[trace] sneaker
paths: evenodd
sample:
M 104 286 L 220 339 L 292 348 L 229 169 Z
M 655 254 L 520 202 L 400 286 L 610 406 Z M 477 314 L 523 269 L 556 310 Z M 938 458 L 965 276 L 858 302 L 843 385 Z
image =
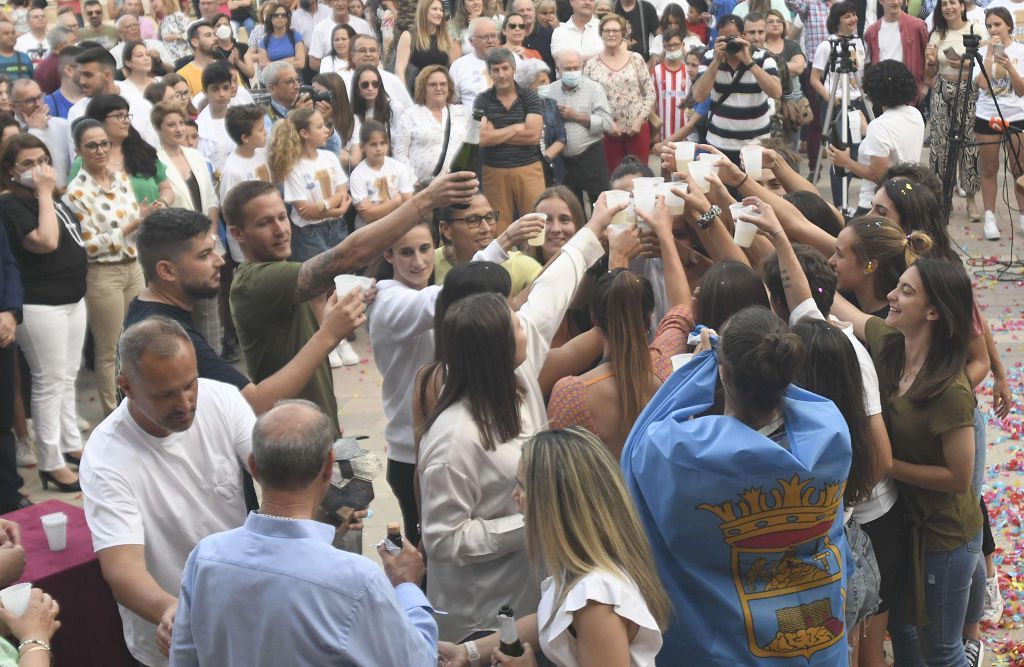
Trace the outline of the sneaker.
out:
M 981 214 L 976 203 L 974 194 L 966 198 L 966 206 L 968 217 L 971 222 L 977 222 L 981 221 Z
M 343 340 L 334 351 L 339 355 L 341 362 L 346 366 L 350 366 L 357 365 L 360 360 L 358 355 L 347 340 Z
M 983 619 L 993 624 L 998 623 L 1002 617 L 1005 603 L 999 585 L 998 576 L 994 576 L 986 580 L 985 597 L 985 603 Z
M 27 439 L 17 441 L 16 456 L 17 466 L 23 468 L 29 468 L 37 465 L 37 460 L 31 442 Z
M 1001 236 L 994 214 L 989 216 L 990 212 L 986 212 L 983 229 L 984 236 L 986 240 L 999 240 Z
M 77 417 L 76 421 L 78 429 L 83 432 L 91 430 L 93 428 L 93 424 L 86 419 L 81 417 Z
M 329 352 L 328 358 L 331 368 L 339 368 L 344 365 L 341 358 L 336 350 Z
M 984 656 L 984 646 L 980 640 L 976 639 L 964 639 L 964 649 L 969 667 L 981 667 Z
M 1022 234 L 1024 234 L 1024 214 L 1020 214 L 1018 221 L 1020 232 Z

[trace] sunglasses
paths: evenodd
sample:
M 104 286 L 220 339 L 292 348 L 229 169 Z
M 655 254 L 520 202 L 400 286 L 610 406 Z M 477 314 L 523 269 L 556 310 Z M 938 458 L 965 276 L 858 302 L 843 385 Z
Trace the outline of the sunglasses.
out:
M 275 14 L 271 14 L 272 18 L 287 18 L 290 16 L 286 13 L 273 13 Z
M 367 89 L 371 88 L 371 87 L 375 89 L 379 88 L 380 84 L 379 80 L 368 80 L 366 81 L 361 81 L 359 85 L 361 89 Z
M 525 29 L 525 23 L 510 23 L 505 25 L 507 29 L 516 30 L 521 30 Z

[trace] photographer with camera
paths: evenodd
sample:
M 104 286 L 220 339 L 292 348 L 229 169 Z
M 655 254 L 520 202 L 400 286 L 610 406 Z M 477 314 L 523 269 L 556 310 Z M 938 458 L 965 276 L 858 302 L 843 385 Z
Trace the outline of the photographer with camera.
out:
M 300 89 L 301 80 L 294 66 L 287 62 L 273 62 L 262 70 L 262 78 L 270 94 L 270 99 L 266 106 L 266 129 L 269 134 L 272 124 L 279 120 L 287 118 L 289 112 L 295 109 L 313 107 L 313 102 L 308 93 L 302 93 Z
M 707 68 L 693 86 L 694 100 L 701 102 L 711 98 L 711 107 L 708 120 L 707 142 L 717 148 L 733 162 L 739 164 L 740 147 L 770 136 L 771 106 L 767 100 L 781 98 L 782 88 L 775 60 L 763 49 L 753 49 L 748 41 L 741 36 L 744 30 L 743 20 L 734 15 L 725 15 L 718 20 L 719 34 L 713 49 L 705 53 L 703 61 Z

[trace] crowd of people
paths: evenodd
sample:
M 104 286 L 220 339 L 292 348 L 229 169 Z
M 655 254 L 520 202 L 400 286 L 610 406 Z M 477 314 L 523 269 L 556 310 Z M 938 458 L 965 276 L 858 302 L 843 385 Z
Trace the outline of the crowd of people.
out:
M 966 215 L 989 241 L 1024 230 L 1024 187 L 1015 188 L 1018 219 L 998 221 L 999 190 L 1024 173 L 1024 1 L 863 0 L 508 0 L 262 0 L 58 0 L 19 0 L 0 12 L 0 468 L 0 514 L 29 506 L 18 470 L 35 466 L 43 487 L 81 494 L 100 569 L 120 608 L 126 645 L 138 665 L 679 665 L 795 664 L 882 666 L 887 635 L 898 665 L 981 665 L 980 622 L 1003 614 L 983 485 L 986 415 L 1006 416 L 1013 403 L 1007 375 L 947 228 L 949 196 L 966 198 Z M 380 374 L 389 484 L 401 509 L 403 542 L 377 545 L 382 566 L 334 546 L 362 527 L 368 508 L 332 505 L 352 469 L 334 450 L 344 426 L 333 368 L 360 363 L 351 341 L 365 336 Z M 0 640 L 0 665 L 48 665 L 61 602 L 37 590 L 24 617 L 0 614 L 18 645 Z M 25 565 L 17 525 L 0 521 L 0 583 L 17 581 Z M 100 423 L 78 414 L 77 380 L 84 365 L 94 371 Z M 499 608 L 513 608 L 522 654 L 499 627 Z M 829 163 L 830 202 L 810 179 Z M 981 405 L 975 391 L 993 375 L 993 404 Z

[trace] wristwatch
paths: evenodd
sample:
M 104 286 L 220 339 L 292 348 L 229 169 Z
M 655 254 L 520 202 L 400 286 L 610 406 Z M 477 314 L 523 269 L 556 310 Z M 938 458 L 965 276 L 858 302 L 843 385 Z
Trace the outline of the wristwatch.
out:
M 722 211 L 717 205 L 712 204 L 708 211 L 697 218 L 696 223 L 701 230 L 706 230 Z

